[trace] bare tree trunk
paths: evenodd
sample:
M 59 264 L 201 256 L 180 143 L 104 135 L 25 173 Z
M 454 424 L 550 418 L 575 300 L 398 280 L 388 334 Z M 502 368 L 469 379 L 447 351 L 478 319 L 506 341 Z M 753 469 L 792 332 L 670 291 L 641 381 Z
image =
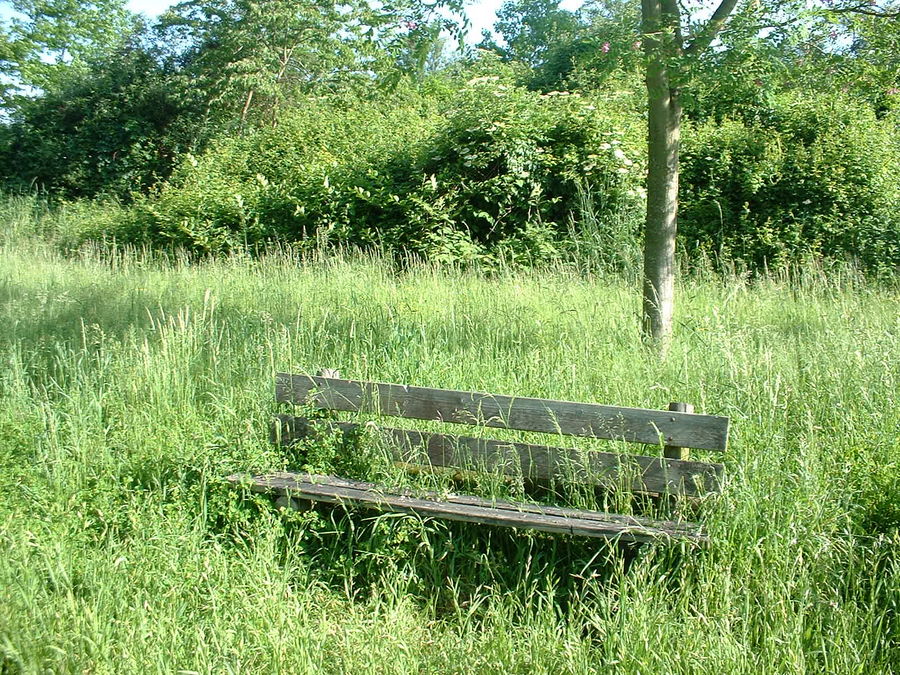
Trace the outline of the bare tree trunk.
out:
M 241 131 L 243 131 L 249 111 L 250 107 L 254 94 L 254 90 L 250 89 L 246 98 L 245 103 L 242 109 L 240 120 Z
M 653 344 L 661 355 L 665 354 L 672 336 L 675 301 L 675 248 L 677 221 L 681 108 L 677 89 L 671 86 L 666 63 L 679 54 L 678 16 L 667 13 L 664 8 L 665 0 L 642 0 L 644 47 L 647 58 L 646 75 L 649 108 L 648 135 L 647 208 L 645 226 L 642 323 L 643 337 Z

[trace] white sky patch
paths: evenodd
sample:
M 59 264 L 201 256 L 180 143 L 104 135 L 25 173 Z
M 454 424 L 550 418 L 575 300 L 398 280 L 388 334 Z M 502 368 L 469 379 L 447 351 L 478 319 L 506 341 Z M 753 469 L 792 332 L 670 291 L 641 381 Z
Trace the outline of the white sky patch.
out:
M 6 22 L 15 15 L 21 17 L 21 15 L 14 12 L 12 8 L 11 3 L 6 0 L 0 0 L 0 22 Z
M 466 7 L 466 11 L 471 25 L 467 36 L 467 42 L 472 43 L 480 41 L 483 30 L 491 31 L 496 18 L 496 13 L 502 5 L 503 0 L 482 0 Z
M 129 0 L 127 7 L 132 12 L 146 15 L 150 17 L 157 16 L 170 6 L 177 3 L 164 0 Z

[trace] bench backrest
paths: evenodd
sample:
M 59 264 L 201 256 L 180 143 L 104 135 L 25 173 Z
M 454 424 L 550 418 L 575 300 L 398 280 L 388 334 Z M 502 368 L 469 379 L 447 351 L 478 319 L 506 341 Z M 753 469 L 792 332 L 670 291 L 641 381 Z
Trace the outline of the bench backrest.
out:
M 276 378 L 276 401 L 297 404 L 314 403 L 318 408 L 543 433 L 639 443 L 664 449 L 663 457 L 618 454 L 399 429 L 380 429 L 398 450 L 400 461 L 425 457 L 432 466 L 468 469 L 475 467 L 508 473 L 520 473 L 528 479 L 540 480 L 561 477 L 582 482 L 622 484 L 625 478 L 633 490 L 694 496 L 719 490 L 723 465 L 687 460 L 687 448 L 724 451 L 727 445 L 729 422 L 728 417 L 694 414 L 686 404 L 673 404 L 665 411 L 624 407 L 350 380 L 331 377 L 279 373 Z M 306 420 L 281 415 L 276 431 L 279 441 L 289 441 L 307 432 Z M 356 426 L 349 423 L 336 423 L 345 430 Z

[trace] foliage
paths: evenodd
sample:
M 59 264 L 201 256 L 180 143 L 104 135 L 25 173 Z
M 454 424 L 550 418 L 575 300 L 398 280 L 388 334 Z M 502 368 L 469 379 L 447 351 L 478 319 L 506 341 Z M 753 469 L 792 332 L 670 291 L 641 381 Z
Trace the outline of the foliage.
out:
M 862 93 L 875 107 L 879 113 L 900 109 L 900 65 L 894 55 L 900 52 L 900 20 L 885 21 L 873 16 L 862 15 L 848 17 L 848 28 L 853 41 L 851 48 L 834 73 L 833 79 L 836 86 L 846 90 Z
M 387 5 L 374 5 L 364 0 L 294 2 L 290 0 L 185 0 L 163 14 L 159 27 L 163 40 L 185 46 L 179 53 L 187 72 L 192 75 L 209 98 L 211 106 L 221 114 L 224 126 L 239 121 L 241 130 L 248 124 L 277 126 L 281 111 L 311 93 L 340 90 L 356 84 L 371 85 L 376 77 L 391 79 L 395 72 L 423 74 L 436 46 L 441 44 L 440 33 L 453 23 L 446 13 L 461 9 L 459 0 L 446 0 L 440 4 L 445 11 L 439 14 L 438 5 L 400 0 Z
M 900 14 L 895 7 L 891 18 L 880 15 L 888 11 L 888 7 L 879 7 L 879 3 L 860 4 L 856 5 L 856 11 L 844 11 L 817 13 L 805 32 L 786 36 L 785 54 L 790 56 L 782 75 L 785 85 L 791 88 L 818 91 L 828 90 L 841 91 L 864 101 L 881 115 L 897 106 L 896 94 L 900 92 L 900 67 L 894 57 L 900 47 Z M 839 10 L 841 2 L 831 6 Z
M 132 30 L 134 17 L 126 10 L 124 0 L 10 0 L 8 26 L 0 25 L 0 86 L 0 108 L 14 109 L 22 97 L 29 98 L 36 92 L 51 90 L 62 86 L 72 71 L 80 73 L 96 58 L 119 48 Z
M 522 83 L 545 92 L 569 88 L 594 90 L 609 89 L 610 81 L 629 79 L 638 73 L 643 61 L 639 48 L 639 12 L 635 4 L 626 0 L 591 0 L 574 12 L 563 9 L 554 0 L 507 0 L 498 11 L 498 21 L 493 25 L 494 36 L 485 32 L 480 46 L 501 56 L 504 61 L 528 65 L 528 73 L 521 77 Z M 640 84 L 630 81 L 630 89 L 639 90 Z
M 706 51 L 692 62 L 685 76 L 690 78 L 690 86 L 684 89 L 682 100 L 686 116 L 695 121 L 712 119 L 718 122 L 726 118 L 739 118 L 751 123 L 757 121 L 758 115 L 769 107 L 781 91 L 794 88 L 794 83 L 787 80 L 798 71 L 784 60 L 793 58 L 792 49 L 782 35 L 772 34 L 762 37 L 758 35 L 734 34 L 726 32 L 721 39 L 727 43 L 727 49 Z
M 154 239 L 206 252 L 227 250 L 272 239 L 299 241 L 318 238 L 329 241 L 372 245 L 382 231 L 374 226 L 386 219 L 388 228 L 398 221 L 399 195 L 389 192 L 394 183 L 406 181 L 411 154 L 421 138 L 429 133 L 437 118 L 426 102 L 414 97 L 405 104 L 400 92 L 394 99 L 365 105 L 349 94 L 313 99 L 286 114 L 277 129 L 262 129 L 234 138 L 219 138 L 202 157 L 187 156 L 170 182 L 161 186 L 159 195 L 142 200 L 135 214 Z
M 559 41 L 570 41 L 574 32 L 579 28 L 578 18 L 574 13 L 560 8 L 558 0 L 506 0 L 497 12 L 497 19 L 493 27 L 494 34 L 499 37 L 499 41 L 488 31 L 483 32 L 482 48 L 494 51 L 508 61 L 517 61 L 535 68 L 544 62 L 553 45 Z
M 184 153 L 197 148 L 206 136 L 202 95 L 180 76 L 161 64 L 154 53 L 140 43 L 140 36 L 135 35 L 133 43 L 94 63 L 81 74 L 70 73 L 64 83 L 32 100 L 21 101 L 14 122 L 0 129 L 0 177 L 9 189 L 45 191 L 57 198 L 92 197 L 101 193 L 128 200 L 131 193 L 145 191 L 167 176 Z
M 0 58 L 10 86 L 19 90 L 0 125 L 0 183 L 9 192 L 39 191 L 56 200 L 100 198 L 99 212 L 123 214 L 105 233 L 86 225 L 68 239 L 96 236 L 187 247 L 196 252 L 229 251 L 277 240 L 313 249 L 323 242 L 395 251 L 450 262 L 543 261 L 591 249 L 592 260 L 628 267 L 634 256 L 645 193 L 640 173 L 646 163 L 642 129 L 647 111 L 638 5 L 628 0 L 593 0 L 574 13 L 545 0 L 511 0 L 502 7 L 487 49 L 447 62 L 450 18 L 431 4 L 405 0 L 387 5 L 193 0 L 174 6 L 153 29 L 139 24 L 115 1 L 28 2 L 14 4 L 22 13 L 0 30 Z M 841 2 L 819 11 L 800 11 L 798 3 L 780 2 L 769 6 L 741 2 L 711 48 L 681 54 L 668 63 L 691 126 L 685 130 L 680 229 L 689 247 L 755 269 L 805 257 L 851 258 L 878 275 L 896 269 L 897 217 L 888 205 L 896 196 L 898 114 L 897 23 L 849 11 Z M 687 14 L 681 17 L 686 36 L 699 29 Z M 758 32 L 763 8 L 771 26 Z
M 455 101 L 446 124 L 428 145 L 427 156 L 421 166 L 422 175 L 433 176 L 431 189 L 446 204 L 445 217 L 456 230 L 466 230 L 473 241 L 490 246 L 506 241 L 541 240 L 550 245 L 558 242 L 571 214 L 577 213 L 578 185 L 597 195 L 597 216 L 603 221 L 621 212 L 638 212 L 641 204 L 640 190 L 642 155 L 640 132 L 636 119 L 617 118 L 616 109 L 600 98 L 558 91 L 540 95 L 504 84 L 496 77 L 484 76 L 471 79 Z
M 897 129 L 892 120 L 878 120 L 872 111 L 841 95 L 821 96 L 813 100 L 791 96 L 779 97 L 768 110 L 760 111 L 761 122 L 750 124 L 734 120 L 697 124 L 685 138 L 683 157 L 684 198 L 682 202 L 681 231 L 692 247 L 704 247 L 722 258 L 739 260 L 751 268 L 762 269 L 809 257 L 856 260 L 862 267 L 889 277 L 900 266 L 900 219 L 895 208 L 900 195 L 900 147 L 897 143 Z
M 556 39 L 549 47 L 545 61 L 535 72 L 530 85 L 543 90 L 565 86 L 579 89 L 607 91 L 624 90 L 638 96 L 643 104 L 644 95 L 641 70 L 644 60 L 641 51 L 639 28 L 640 17 L 637 5 L 627 0 L 604 0 L 586 2 L 577 13 L 580 28 L 567 39 Z
M 162 18 L 160 27 L 167 38 L 189 46 L 182 57 L 187 63 L 187 71 L 196 77 L 209 100 L 230 119 L 238 118 L 245 123 L 251 110 L 266 123 L 275 123 L 281 102 L 292 90 L 304 88 L 314 83 L 333 78 L 355 64 L 346 41 L 341 34 L 355 17 L 345 13 L 334 3 L 294 2 L 279 0 L 252 2 L 248 0 L 189 0 L 172 7 Z
M 322 241 L 368 247 L 406 248 L 448 260 L 476 259 L 504 243 L 518 241 L 516 249 L 526 256 L 559 242 L 577 205 L 579 188 L 596 193 L 595 215 L 601 219 L 636 209 L 641 199 L 639 184 L 640 153 L 637 126 L 613 122 L 614 112 L 601 101 L 558 92 L 542 96 L 501 82 L 498 76 L 476 76 L 447 99 L 401 89 L 382 102 L 369 102 L 348 97 L 324 97 L 295 110 L 273 131 L 263 129 L 236 139 L 218 141 L 204 156 L 187 160 L 157 198 L 142 200 L 139 210 L 149 236 L 202 251 L 227 250 L 272 239 L 303 242 Z

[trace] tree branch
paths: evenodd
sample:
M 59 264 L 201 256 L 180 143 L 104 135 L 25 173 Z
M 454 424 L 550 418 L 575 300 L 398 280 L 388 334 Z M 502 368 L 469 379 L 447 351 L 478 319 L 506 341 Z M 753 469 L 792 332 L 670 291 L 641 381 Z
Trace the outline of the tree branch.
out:
M 706 49 L 712 42 L 724 26 L 740 0 L 722 0 L 713 14 L 697 35 L 684 50 L 686 54 L 692 54 Z
M 872 2 L 866 1 L 861 1 L 847 6 L 834 8 L 829 8 L 825 11 L 835 14 L 859 14 L 881 18 L 900 18 L 900 8 L 894 9 L 881 8 Z

